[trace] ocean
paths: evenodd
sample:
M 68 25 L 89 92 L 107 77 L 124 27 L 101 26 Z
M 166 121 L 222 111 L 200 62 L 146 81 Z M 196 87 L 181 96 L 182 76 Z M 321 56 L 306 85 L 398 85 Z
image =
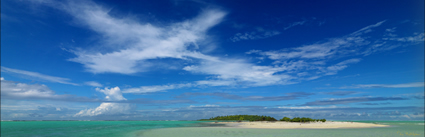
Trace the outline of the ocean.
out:
M 203 121 L 1 121 L 1 137 L 81 137 L 85 136 L 100 137 L 308 137 L 312 136 L 317 137 L 363 137 L 367 136 L 374 137 L 389 137 L 412 136 L 424 136 L 424 121 L 358 121 L 356 122 L 373 123 L 391 125 L 391 127 L 379 128 L 338 129 L 253 129 L 231 128 L 222 128 L 223 125 L 209 124 Z

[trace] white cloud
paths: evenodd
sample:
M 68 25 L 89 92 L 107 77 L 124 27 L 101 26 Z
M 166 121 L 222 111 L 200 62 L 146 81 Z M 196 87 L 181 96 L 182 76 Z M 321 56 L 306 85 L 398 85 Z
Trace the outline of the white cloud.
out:
M 75 85 L 79 85 L 74 83 L 68 82 L 71 80 L 67 78 L 56 77 L 42 74 L 39 74 L 41 73 L 27 71 L 15 69 L 4 67 L 2 65 L 1 70 L 2 72 L 11 73 L 13 73 L 29 77 L 33 79 L 38 79 L 47 81 L 52 82 L 66 84 Z
M 125 89 L 122 93 L 144 93 L 164 91 L 174 89 L 193 87 L 210 86 L 256 86 L 279 85 L 295 84 L 298 78 L 305 77 L 305 80 L 311 80 L 319 78 L 324 75 L 331 75 L 336 74 L 336 72 L 348 67 L 348 64 L 360 62 L 360 59 L 354 59 L 346 60 L 326 68 L 317 68 L 320 75 L 314 75 L 312 76 L 305 72 L 301 75 L 297 72 L 302 72 L 302 70 L 309 69 L 309 65 L 302 61 L 282 63 L 282 65 L 270 66 L 258 66 L 243 60 L 221 59 L 223 60 L 204 60 L 197 66 L 193 65 L 184 67 L 184 70 L 195 73 L 204 74 L 215 76 L 207 80 L 203 80 L 182 84 L 174 84 L 150 86 L 144 86 L 136 88 Z
M 339 71 L 344 69 L 348 67 L 348 64 L 356 63 L 360 62 L 361 59 L 360 59 L 354 58 L 356 59 L 349 59 L 336 64 L 337 65 L 328 66 L 326 69 L 325 75 L 334 75 Z
M 84 83 L 84 84 L 95 87 L 103 87 L 103 85 L 98 82 L 94 81 L 88 81 Z
M 285 49 L 278 51 L 265 51 L 265 52 L 258 50 L 253 50 L 247 53 L 251 54 L 255 53 L 266 56 L 271 59 L 273 60 L 277 60 L 300 59 L 327 59 L 335 56 L 339 54 L 355 53 L 354 51 L 350 51 L 345 48 L 347 48 L 353 46 L 359 46 L 368 44 L 368 42 L 365 42 L 365 39 L 360 37 L 344 37 L 340 38 L 335 38 L 330 40 L 330 41 L 323 43 L 318 43 L 310 45 L 307 45 L 290 49 Z
M 360 36 L 371 31 L 372 28 L 380 26 L 385 20 L 377 23 L 363 28 L 346 36 L 331 39 L 326 42 L 307 45 L 302 46 L 294 48 L 284 49 L 276 51 L 268 51 L 252 50 L 246 54 L 255 53 L 266 56 L 273 60 L 278 60 L 299 59 L 328 59 L 336 56 L 340 57 L 349 54 L 357 54 L 356 47 L 357 47 L 369 44 L 370 42 L 366 40 L 366 38 Z
M 170 89 L 174 89 L 187 87 L 191 87 L 194 86 L 190 83 L 186 83 L 188 84 L 173 84 L 165 85 L 147 86 L 143 86 L 136 88 L 130 88 L 123 90 L 123 93 L 145 93 L 156 92 L 165 91 Z
M 65 95 L 59 95 L 55 94 L 55 92 L 50 89 L 45 85 L 34 84 L 32 85 L 27 84 L 23 83 L 18 83 L 2 79 L 1 82 L 1 94 L 3 99 L 3 97 L 10 98 L 36 98 L 53 99 L 57 99 L 57 100 L 66 98 L 69 96 Z
M 411 83 L 395 84 L 362 84 L 351 86 L 339 87 L 342 89 L 346 89 L 363 88 L 402 88 L 419 87 L 424 87 L 424 82 L 413 82 L 415 83 Z
M 100 100 L 94 99 L 90 99 L 86 97 L 77 96 L 65 94 L 58 94 L 45 85 L 41 84 L 29 84 L 10 81 L 9 81 L 2 79 L 1 82 L 1 98 L 4 99 L 23 100 L 21 99 L 48 100 L 61 101 L 82 102 L 96 102 Z
M 365 48 L 372 43 L 376 45 L 383 41 L 370 41 L 368 36 L 364 36 L 374 28 L 382 25 L 385 21 L 370 25 L 345 36 L 330 39 L 322 42 L 274 51 L 267 51 L 253 50 L 247 53 L 255 53 L 273 60 L 272 64 L 261 66 L 254 63 L 247 59 L 225 58 L 214 57 L 201 52 L 205 45 L 198 44 L 210 40 L 206 32 L 221 21 L 226 13 L 220 10 L 212 9 L 203 10 L 197 17 L 180 22 L 167 24 L 167 26 L 157 26 L 129 17 L 118 18 L 108 14 L 108 9 L 91 2 L 84 2 L 76 3 L 69 1 L 58 8 L 68 13 L 83 25 L 96 32 L 103 37 L 100 43 L 102 51 L 84 49 L 72 51 L 78 56 L 69 60 L 85 65 L 88 72 L 97 73 L 114 73 L 129 74 L 152 70 L 163 58 L 171 58 L 188 64 L 181 69 L 197 74 L 208 75 L 208 79 L 180 84 L 171 84 L 151 86 L 145 86 L 134 88 L 124 89 L 123 93 L 143 93 L 163 91 L 179 88 L 203 86 L 259 86 L 293 84 L 305 80 L 312 80 L 328 75 L 332 75 L 361 60 L 356 58 L 344 61 L 338 60 L 346 56 L 365 55 L 359 50 Z M 237 39 L 248 39 L 263 38 L 276 35 L 280 32 L 265 30 L 259 27 L 254 34 L 238 34 Z M 292 25 L 300 25 L 305 22 L 299 22 Z M 388 49 L 387 45 L 379 46 Z
M 305 106 L 295 107 L 290 107 L 280 106 L 282 107 L 278 107 L 276 108 L 289 109 L 322 109 L 337 108 L 347 108 L 349 107 L 344 107 L 332 106 L 318 107 Z
M 198 81 L 194 82 L 197 84 L 195 85 L 202 86 L 204 85 L 209 86 L 229 86 L 236 85 L 237 83 L 236 81 L 232 80 L 200 80 L 202 81 Z
M 383 21 L 381 21 L 375 24 L 371 25 L 370 25 L 359 30 L 355 32 L 351 33 L 351 35 L 358 36 L 363 34 L 368 33 L 372 31 L 372 27 L 373 28 L 377 27 L 381 25 L 385 22 L 387 21 L 385 20 Z
M 274 74 L 278 72 L 292 69 L 288 66 L 275 67 L 269 66 L 257 66 L 247 62 L 244 60 L 226 59 L 228 60 L 214 60 L 204 61 L 199 65 L 189 70 L 185 69 L 190 72 L 212 75 L 216 77 L 210 80 L 204 81 L 199 81 L 198 84 L 221 85 L 225 85 L 233 83 L 239 83 L 243 85 L 262 86 L 266 85 L 281 84 L 288 84 L 288 81 L 292 79 L 292 77 L 286 74 Z
M 218 105 L 213 105 L 207 104 L 205 105 L 198 106 L 192 105 L 190 105 L 189 108 L 203 107 L 221 107 Z
M 420 42 L 424 41 L 424 33 L 419 33 L 421 34 L 416 34 L 415 36 L 401 37 L 384 38 L 382 39 L 387 40 L 397 41 L 404 42 Z
M 127 103 L 101 103 L 99 107 L 82 110 L 74 115 L 74 117 L 92 116 L 105 115 L 112 115 L 123 114 L 130 113 L 128 112 L 134 108 L 129 104 Z M 105 94 L 105 99 L 109 101 L 118 101 L 127 100 L 127 99 L 123 97 L 119 87 L 115 87 L 113 88 L 103 88 L 105 89 L 96 88 L 96 90 Z
M 104 43 L 113 43 L 102 47 L 110 48 L 111 51 L 101 51 L 77 50 L 73 52 L 78 56 L 69 60 L 85 65 L 88 71 L 95 73 L 103 73 L 107 72 L 129 74 L 148 70 L 153 64 L 148 61 L 163 58 L 172 58 L 186 60 L 190 58 L 200 62 L 200 64 L 186 67 L 183 69 L 185 70 L 197 73 L 216 75 L 215 79 L 200 81 L 194 83 L 198 85 L 228 85 L 228 83 L 245 82 L 252 83 L 255 85 L 267 85 L 281 83 L 285 83 L 290 76 L 284 74 L 274 75 L 278 68 L 266 66 L 256 66 L 243 59 L 239 60 L 235 59 L 222 59 L 215 57 L 206 55 L 196 50 L 201 45 L 195 44 L 207 38 L 206 33 L 207 30 L 220 22 L 225 15 L 223 11 L 211 9 L 205 10 L 195 18 L 181 22 L 172 24 L 167 27 L 162 27 L 154 26 L 148 23 L 140 23 L 136 20 L 131 18 L 117 18 L 109 15 L 107 9 L 90 2 L 82 3 L 78 3 L 69 2 L 59 9 L 65 11 L 74 17 L 84 25 L 103 36 L 105 39 Z M 123 92 L 128 93 L 140 93 L 160 91 L 169 89 L 186 87 L 190 85 L 174 85 L 152 86 L 128 89 Z M 258 29 L 258 31 L 264 33 L 264 37 L 274 35 L 277 33 Z M 226 68 L 216 69 L 222 66 L 226 66 Z
M 95 108 L 88 109 L 82 110 L 76 114 L 75 113 L 74 117 L 89 116 L 107 115 L 111 115 L 127 113 L 128 111 L 132 109 L 132 108 L 129 104 L 119 103 L 102 103 L 99 107 Z
M 298 22 L 294 22 L 292 23 L 288 26 L 283 29 L 286 30 L 295 26 L 302 25 L 307 22 L 305 21 L 300 21 Z
M 115 101 L 128 100 L 123 97 L 119 87 L 109 88 L 105 87 L 107 88 L 102 89 L 98 88 L 96 88 L 96 92 L 97 91 L 104 93 L 106 95 L 105 99 L 111 101 Z
M 146 71 L 155 64 L 147 61 L 164 58 L 172 58 L 185 60 L 188 58 L 211 58 L 196 50 L 202 48 L 209 48 L 204 45 L 197 45 L 207 38 L 206 31 L 220 22 L 225 15 L 223 11 L 212 9 L 203 10 L 201 14 L 192 19 L 181 22 L 171 24 L 163 27 L 157 26 L 147 23 L 141 23 L 137 20 L 129 17 L 121 18 L 114 17 L 108 14 L 109 10 L 91 2 L 85 2 L 75 3 L 71 1 L 65 4 L 60 9 L 70 14 L 83 25 L 89 28 L 104 37 L 101 42 L 102 46 L 106 51 L 75 50 L 74 52 L 77 57 L 69 60 L 71 61 L 81 63 L 87 68 L 87 71 L 95 73 L 107 73 L 105 72 L 128 74 Z
M 248 40 L 263 39 L 277 35 L 281 34 L 279 33 L 281 32 L 277 31 L 273 30 L 275 31 L 255 31 L 243 33 L 239 33 L 235 34 L 232 38 L 229 39 L 233 42 L 235 42 L 243 40 Z
M 330 64 L 330 62 L 334 62 L 341 59 L 352 56 L 366 56 L 376 52 L 390 50 L 398 47 L 401 45 L 409 45 L 422 40 L 423 42 L 423 34 L 416 34 L 415 36 L 399 38 L 397 43 L 385 41 L 382 41 L 382 37 L 370 36 L 367 34 L 373 31 L 373 29 L 382 25 L 386 21 L 382 21 L 368 26 L 345 36 L 330 39 L 326 41 L 292 48 L 287 48 L 279 50 L 266 51 L 256 50 L 247 51 L 246 54 L 256 54 L 261 56 L 259 57 L 266 57 L 273 61 L 273 70 L 277 70 L 272 74 L 284 74 L 290 76 L 294 82 L 302 80 L 313 80 L 328 75 L 335 75 L 340 71 L 348 67 L 348 65 L 360 62 L 362 58 L 357 58 L 347 59 L 336 64 Z M 394 32 L 394 29 L 385 31 L 390 31 Z M 390 38 L 393 39 L 398 39 L 396 38 Z

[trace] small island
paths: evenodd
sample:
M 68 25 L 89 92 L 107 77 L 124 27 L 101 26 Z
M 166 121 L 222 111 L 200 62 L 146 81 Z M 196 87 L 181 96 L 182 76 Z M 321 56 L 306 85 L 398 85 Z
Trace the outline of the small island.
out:
M 226 127 L 235 128 L 256 128 L 279 129 L 295 129 L 299 128 L 306 129 L 323 129 L 346 128 L 362 128 L 383 127 L 387 127 L 390 125 L 382 125 L 371 123 L 347 122 L 333 122 L 335 121 L 328 122 L 324 119 L 315 119 L 304 117 L 293 117 L 295 118 L 284 117 L 278 120 L 274 118 L 269 116 L 249 115 L 228 115 L 226 116 L 218 116 L 207 119 L 201 119 L 198 121 L 216 121 L 211 124 L 222 124 Z
M 249 115 L 228 115 L 226 116 L 221 116 L 213 117 L 209 119 L 201 119 L 198 121 L 209 121 L 213 120 L 224 121 L 277 121 L 275 118 L 269 116 Z M 287 117 L 283 117 L 283 118 L 279 120 L 280 121 L 293 122 L 326 122 L 326 119 L 315 119 L 303 117 L 302 118 L 298 117 L 291 118 Z

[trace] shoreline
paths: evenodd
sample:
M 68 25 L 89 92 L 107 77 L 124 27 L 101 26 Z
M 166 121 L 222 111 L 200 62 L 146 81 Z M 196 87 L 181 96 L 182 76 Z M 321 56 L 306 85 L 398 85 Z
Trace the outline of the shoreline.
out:
M 226 128 L 227 127 L 232 128 L 247 128 L 268 129 L 339 129 L 344 128 L 342 129 L 353 128 L 367 128 L 386 127 L 390 127 L 390 125 L 384 125 L 371 123 L 351 122 L 326 122 L 322 123 L 322 122 L 309 123 L 287 122 L 286 122 L 279 121 L 275 122 L 257 121 L 255 122 L 220 122 L 214 123 L 216 122 L 209 123 L 212 124 L 224 124 Z

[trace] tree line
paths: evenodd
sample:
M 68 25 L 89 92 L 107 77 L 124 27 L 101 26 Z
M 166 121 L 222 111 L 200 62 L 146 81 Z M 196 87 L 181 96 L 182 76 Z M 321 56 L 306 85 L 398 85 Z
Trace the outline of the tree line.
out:
M 217 120 L 222 120 L 227 121 L 225 120 L 242 121 L 277 121 L 275 118 L 269 116 L 265 116 L 261 115 L 262 116 L 256 115 L 229 115 L 225 116 L 220 116 L 214 117 L 207 119 L 202 119 L 199 121 Z M 317 122 L 319 121 L 324 122 L 327 120 L 325 119 L 313 119 L 304 117 L 300 118 L 301 117 L 296 117 L 292 118 L 284 117 L 283 118 L 279 120 L 280 121 L 293 122 Z
M 322 122 L 326 122 L 326 119 L 315 119 L 303 117 L 302 118 L 298 117 L 291 118 L 293 119 L 287 117 L 284 117 L 278 121 L 294 122 L 317 122 L 321 121 Z

